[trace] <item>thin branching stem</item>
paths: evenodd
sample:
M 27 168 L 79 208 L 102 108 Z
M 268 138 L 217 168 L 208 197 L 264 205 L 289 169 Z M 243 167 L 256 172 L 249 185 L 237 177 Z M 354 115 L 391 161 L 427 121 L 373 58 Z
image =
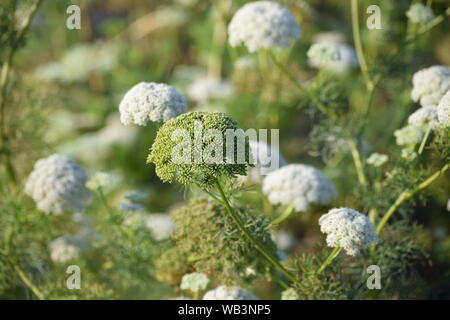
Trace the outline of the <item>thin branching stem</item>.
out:
M 353 139 L 349 138 L 348 137 L 347 142 L 347 143 L 350 149 L 354 164 L 357 174 L 358 180 L 361 185 L 367 185 L 367 180 L 365 176 L 363 164 L 361 158 L 361 156 L 356 144 Z
M 39 300 L 45 300 L 45 296 L 43 294 L 38 288 L 38 287 L 33 284 L 33 283 L 23 270 L 16 264 L 14 264 L 13 267 L 15 271 L 21 280 L 33 293 Z
M 226 209 L 234 222 L 243 233 L 265 258 L 272 265 L 286 276 L 291 282 L 297 282 L 294 276 L 279 262 L 277 258 L 273 256 L 268 248 L 262 243 L 253 236 L 251 232 L 247 229 L 242 220 L 239 216 L 231 206 L 225 193 L 219 181 L 216 179 L 216 186 L 222 199 Z
M 293 205 L 289 205 L 284 211 L 283 213 L 273 220 L 271 224 L 274 225 L 280 224 L 280 223 L 284 221 L 293 213 L 294 213 L 294 207 Z
M 369 71 L 365 57 L 362 45 L 360 30 L 359 25 L 358 4 L 358 0 L 351 0 L 351 14 L 352 20 L 353 38 L 358 58 L 361 71 L 363 75 L 366 86 L 368 90 L 372 89 L 374 85 L 370 77 Z
M 408 200 L 414 196 L 418 192 L 425 189 L 429 186 L 442 175 L 450 168 L 450 162 L 449 162 L 421 183 L 414 189 L 402 192 L 391 207 L 386 212 L 381 220 L 378 224 L 375 231 L 379 234 L 392 216 L 400 206 L 404 202 Z
M 319 109 L 322 113 L 333 119 L 335 118 L 335 116 L 329 112 L 328 108 L 313 95 L 303 86 L 299 83 L 295 77 L 277 60 L 273 53 L 274 52 L 269 51 L 269 56 L 274 64 L 281 72 L 299 91 L 306 96 L 311 99 L 311 100 Z
M 322 264 L 319 268 L 317 272 L 317 274 L 320 274 L 331 264 L 334 259 L 338 256 L 342 249 L 341 247 L 335 247 L 333 250 Z

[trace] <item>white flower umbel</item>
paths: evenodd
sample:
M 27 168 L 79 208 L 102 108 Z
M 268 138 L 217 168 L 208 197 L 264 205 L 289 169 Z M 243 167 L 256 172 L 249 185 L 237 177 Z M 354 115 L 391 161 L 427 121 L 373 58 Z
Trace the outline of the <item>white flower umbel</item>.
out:
M 224 99 L 231 96 L 234 90 L 232 85 L 228 81 L 209 77 L 202 77 L 195 80 L 188 88 L 188 97 L 197 103 L 201 104 L 209 102 L 215 100 Z
M 35 200 L 37 208 L 48 214 L 60 215 L 67 211 L 74 212 L 79 212 L 84 211 L 90 192 L 85 186 L 87 179 L 84 169 L 69 157 L 57 154 L 52 155 L 52 156 L 38 160 L 35 164 L 33 170 L 29 176 L 25 186 L 25 193 Z
M 58 263 L 64 263 L 75 260 L 79 259 L 81 252 L 87 249 L 87 245 L 82 238 L 70 236 L 62 236 L 50 242 L 48 246 L 50 251 L 50 256 L 53 262 Z
M 450 89 L 441 99 L 437 108 L 437 115 L 439 123 L 445 127 L 449 127 L 450 125 Z
M 254 167 L 249 168 L 246 176 L 240 176 L 239 178 L 241 181 L 253 183 L 261 183 L 265 175 L 287 164 L 287 162 L 281 154 L 278 149 L 271 146 L 269 146 L 266 142 L 250 140 L 249 145 L 252 159 L 254 162 Z M 278 159 L 278 166 L 274 168 L 271 168 L 271 165 L 275 165 L 275 157 L 279 158 Z
M 159 241 L 164 240 L 169 238 L 173 229 L 174 229 L 175 225 L 168 214 L 154 213 L 156 214 L 151 214 L 145 215 L 144 219 L 144 223 L 145 227 L 151 231 L 155 239 L 155 240 Z
M 343 72 L 353 67 L 357 67 L 359 65 L 357 57 L 355 52 L 353 48 L 345 44 L 327 43 L 314 43 L 310 48 L 307 53 L 309 60 L 308 62 L 311 67 L 322 69 L 325 69 L 337 72 Z
M 336 190 L 330 180 L 317 169 L 308 165 L 296 164 L 290 164 L 270 173 L 263 181 L 263 191 L 273 205 L 293 205 L 295 210 L 299 212 L 308 210 L 311 204 L 328 205 L 337 194 Z
M 355 210 L 346 208 L 336 208 L 331 210 L 326 214 L 321 216 L 319 220 L 320 230 L 327 235 L 326 240 L 328 246 L 343 248 L 347 254 L 353 256 L 358 254 L 362 250 L 378 242 L 378 238 L 374 226 L 367 216 Z
M 209 291 L 204 295 L 203 300 L 260 300 L 259 298 L 249 291 L 243 288 L 235 286 L 221 286 Z
M 413 88 L 411 94 L 412 101 L 419 102 L 423 106 L 438 105 L 439 101 L 448 90 L 450 90 L 450 68 L 443 66 L 438 65 L 420 70 L 413 75 Z
M 228 27 L 229 44 L 233 47 L 243 44 L 248 48 L 249 52 L 255 52 L 261 49 L 268 49 L 276 47 L 286 48 L 295 40 L 300 38 L 301 30 L 294 17 L 287 8 L 275 2 L 269 1 L 257 1 L 246 4 L 237 11 L 233 17 Z
M 386 155 L 377 153 L 373 153 L 367 158 L 366 162 L 371 165 L 375 167 L 379 167 L 381 166 L 388 161 L 389 157 Z
M 182 277 L 181 282 L 180 288 L 183 290 L 189 290 L 193 292 L 198 292 L 202 291 L 206 289 L 210 281 L 206 274 L 195 272 L 193 273 L 187 274 Z
M 412 4 L 406 13 L 406 15 L 411 22 L 414 23 L 423 23 L 431 21 L 435 16 L 431 8 L 427 7 L 421 3 L 414 3 L 416 4 Z
M 87 188 L 94 191 L 101 189 L 104 190 L 109 189 L 114 179 L 112 175 L 110 173 L 104 172 L 97 172 L 87 181 L 86 186 Z
M 158 122 L 165 122 L 174 117 L 187 111 L 187 106 L 185 98 L 171 86 L 163 83 L 145 82 L 141 82 L 130 89 L 124 96 L 119 106 L 120 116 L 120 120 L 124 125 L 135 124 L 145 126 L 149 121 Z
M 420 128 L 426 131 L 426 130 L 431 129 L 435 129 L 439 126 L 437 110 L 437 106 L 433 106 L 429 106 L 421 107 L 409 116 L 408 123 L 413 126 Z
M 281 300 L 299 300 L 299 297 L 295 290 L 296 289 L 291 288 L 287 288 L 289 289 L 284 290 L 281 295 Z
M 394 136 L 396 137 L 396 141 L 397 145 L 400 145 L 413 146 L 421 142 L 424 135 L 424 132 L 417 127 L 415 126 L 409 125 L 405 127 L 400 129 L 399 129 L 394 132 Z

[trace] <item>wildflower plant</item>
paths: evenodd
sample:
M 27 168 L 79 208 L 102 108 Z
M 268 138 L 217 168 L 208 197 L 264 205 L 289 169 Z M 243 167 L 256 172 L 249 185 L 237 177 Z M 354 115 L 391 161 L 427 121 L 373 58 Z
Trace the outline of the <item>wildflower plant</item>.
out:
M 307 299 L 415 299 L 448 296 L 446 273 L 450 261 L 448 223 L 450 152 L 450 73 L 447 30 L 450 11 L 443 2 L 406 1 L 382 3 L 382 28 L 374 30 L 364 23 L 365 7 L 357 0 L 344 5 L 335 1 L 310 2 L 300 1 L 218 1 L 176 0 L 165 6 L 116 4 L 125 17 L 95 19 L 106 4 L 86 5 L 80 44 L 72 31 L 57 27 L 67 16 L 62 7 L 39 0 L 5 0 L 0 6 L 0 299 L 202 299 L 206 300 Z M 68 265 L 80 268 L 82 290 L 67 290 Z M 255 139 L 249 134 L 263 128 L 279 130 L 280 143 Z M 368 266 L 378 266 L 381 271 L 381 290 L 368 288 Z M 142 19 L 133 13 L 147 11 Z M 329 17 L 336 21 L 330 31 Z

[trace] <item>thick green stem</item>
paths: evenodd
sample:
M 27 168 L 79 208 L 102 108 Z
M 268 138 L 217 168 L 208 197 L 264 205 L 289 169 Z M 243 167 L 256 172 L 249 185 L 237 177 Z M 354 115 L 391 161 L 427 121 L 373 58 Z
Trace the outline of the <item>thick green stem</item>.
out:
M 282 214 L 272 221 L 272 225 L 274 225 L 279 224 L 285 220 L 293 213 L 294 213 L 294 207 L 293 205 L 289 205 Z
M 360 154 L 356 145 L 354 141 L 350 138 L 346 140 L 348 144 L 351 152 L 354 163 L 358 178 L 359 183 L 362 185 L 366 185 L 367 181 L 365 176 L 362 162 Z
M 266 260 L 281 272 L 292 282 L 296 282 L 295 277 L 279 262 L 277 258 L 273 256 L 268 248 L 262 243 L 256 239 L 246 227 L 241 219 L 231 206 L 225 193 L 218 180 L 216 180 L 216 186 L 222 199 L 226 209 L 234 222 L 245 236 L 258 250 L 264 256 Z
M 449 162 L 420 184 L 416 188 L 412 190 L 402 192 L 392 206 L 390 207 L 376 227 L 377 234 L 379 234 L 382 230 L 386 224 L 402 203 L 408 200 L 421 190 L 426 189 L 430 185 L 449 169 L 450 165 L 450 162 Z
M 338 256 L 342 249 L 341 247 L 335 247 L 328 257 L 326 259 L 319 268 L 317 272 L 317 274 L 319 274 L 323 272 L 325 270 L 328 265 L 330 265 L 333 260 Z
M 352 20 L 353 38 L 358 58 L 360 67 L 362 73 L 368 90 L 372 89 L 374 85 L 371 79 L 369 74 L 369 70 L 365 58 L 361 38 L 359 25 L 358 4 L 358 0 L 351 0 L 351 12 Z

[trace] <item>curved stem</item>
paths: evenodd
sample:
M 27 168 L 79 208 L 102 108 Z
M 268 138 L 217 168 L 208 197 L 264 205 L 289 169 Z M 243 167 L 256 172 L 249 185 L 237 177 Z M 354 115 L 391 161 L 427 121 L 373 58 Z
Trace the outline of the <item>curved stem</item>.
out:
M 360 154 L 356 145 L 354 141 L 350 138 L 346 140 L 348 144 L 353 158 L 354 163 L 358 178 L 359 183 L 362 185 L 366 185 L 367 181 L 365 176 L 362 162 Z
M 35 286 L 22 269 L 17 265 L 13 265 L 13 267 L 17 274 L 21 280 L 33 293 L 39 300 L 45 300 L 45 298 L 41 291 Z
M 281 264 L 276 257 L 273 256 L 263 243 L 254 238 L 250 231 L 246 228 L 243 222 L 231 206 L 218 180 L 216 180 L 216 186 L 222 199 L 226 209 L 234 222 L 243 233 L 248 239 L 260 252 L 265 258 L 271 264 L 280 271 L 292 282 L 296 282 L 295 277 L 283 266 Z
M 293 205 L 289 205 L 282 214 L 273 220 L 271 224 L 274 225 L 279 224 L 285 220 L 293 213 L 294 213 L 294 207 Z
M 389 220 L 398 208 L 403 202 L 412 198 L 415 194 L 431 185 L 437 179 L 450 168 L 450 162 L 449 162 L 420 184 L 413 190 L 407 191 L 402 192 L 394 203 L 388 210 L 385 214 L 382 219 L 378 224 L 376 228 L 377 235 L 379 234 Z
M 432 130 L 431 125 L 427 130 L 423 138 L 419 148 L 418 153 L 419 155 L 422 154 L 423 151 L 430 134 L 431 130 Z
M 370 77 L 369 72 L 365 58 L 363 49 L 362 44 L 359 25 L 358 6 L 358 0 L 351 0 L 351 14 L 352 20 L 353 38 L 359 62 L 360 68 L 362 73 L 368 90 L 371 90 L 373 86 L 373 83 Z
M 310 94 L 310 92 L 297 81 L 294 76 L 291 75 L 286 69 L 275 57 L 273 53 L 274 52 L 269 51 L 269 55 L 271 59 L 274 64 L 291 83 L 302 93 L 312 100 L 313 103 L 316 104 L 320 111 L 326 115 L 331 118 L 335 118 L 335 116 L 329 112 L 329 111 L 326 106 L 317 99 L 317 98 Z
M 333 260 L 338 256 L 342 249 L 341 247 L 335 247 L 328 257 L 326 259 L 319 268 L 317 272 L 317 274 L 319 274 L 323 272 L 328 265 L 330 265 Z

